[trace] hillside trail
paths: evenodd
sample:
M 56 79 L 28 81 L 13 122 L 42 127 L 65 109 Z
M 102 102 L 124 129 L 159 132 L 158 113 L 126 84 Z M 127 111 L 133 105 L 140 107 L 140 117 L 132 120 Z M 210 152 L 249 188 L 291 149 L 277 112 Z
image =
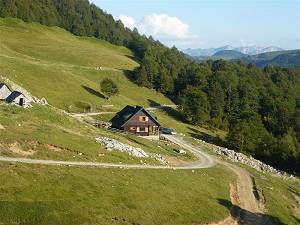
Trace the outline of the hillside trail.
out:
M 235 188 L 234 185 L 231 185 L 230 192 L 232 205 L 231 212 L 231 217 L 237 221 L 237 224 L 246 225 L 271 225 L 274 223 L 270 219 L 268 215 L 265 214 L 265 208 L 263 204 L 260 200 L 255 185 L 251 176 L 246 170 L 237 166 L 227 163 L 222 162 L 223 165 L 225 165 L 235 173 L 237 177 L 237 183 Z
M 219 160 L 212 156 L 203 152 L 201 148 L 194 146 L 187 142 L 181 137 L 170 135 L 162 135 L 168 140 L 190 151 L 198 157 L 200 161 L 198 161 L 177 167 L 148 165 L 120 164 L 77 161 L 66 161 L 46 160 L 23 158 L 16 158 L 0 156 L 0 161 L 30 164 L 55 165 L 75 166 L 92 167 L 112 168 L 129 169 L 183 169 L 181 170 L 194 169 L 209 168 L 214 166 L 218 163 L 225 165 L 235 173 L 237 177 L 237 186 L 231 185 L 230 191 L 232 207 L 231 208 L 231 217 L 226 218 L 224 221 L 208 224 L 212 225 L 269 225 L 273 224 L 264 212 L 264 207 L 257 198 L 255 192 L 255 187 L 252 179 L 249 173 L 244 169 L 232 164 Z
M 237 178 L 237 182 L 236 187 L 233 185 L 231 185 L 230 192 L 232 206 L 231 209 L 231 217 L 217 223 L 212 223 L 208 225 L 236 225 L 234 224 L 243 225 L 269 225 L 273 224 L 269 218 L 265 213 L 264 205 L 259 201 L 259 197 L 254 183 L 249 173 L 244 169 L 232 164 L 217 159 L 213 159 L 210 155 L 206 154 L 198 147 L 196 147 L 186 142 L 182 137 L 178 137 L 170 135 L 164 135 L 165 138 L 182 147 L 189 150 L 197 156 L 207 161 L 213 163 L 218 163 L 226 166 L 236 174 Z

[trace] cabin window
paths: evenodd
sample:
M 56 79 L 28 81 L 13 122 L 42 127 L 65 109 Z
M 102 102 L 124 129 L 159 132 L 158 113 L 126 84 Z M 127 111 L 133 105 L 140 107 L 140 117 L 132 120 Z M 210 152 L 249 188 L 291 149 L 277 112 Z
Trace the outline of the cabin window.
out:
M 148 127 L 138 127 L 137 130 L 137 132 L 148 132 Z
M 136 127 L 133 127 L 133 126 L 129 128 L 129 130 L 134 131 L 136 130 Z
M 139 121 L 144 122 L 146 122 L 150 119 L 146 116 L 140 116 L 139 119 Z

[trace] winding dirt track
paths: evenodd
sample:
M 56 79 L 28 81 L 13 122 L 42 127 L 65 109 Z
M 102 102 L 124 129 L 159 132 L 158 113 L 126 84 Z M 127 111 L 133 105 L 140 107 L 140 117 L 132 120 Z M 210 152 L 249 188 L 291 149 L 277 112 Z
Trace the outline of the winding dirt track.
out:
M 196 147 L 188 143 L 179 137 L 171 135 L 164 135 L 165 138 L 181 147 L 190 151 L 198 157 L 199 161 L 187 164 L 179 167 L 159 166 L 143 165 L 121 164 L 91 162 L 77 161 L 65 161 L 45 160 L 22 158 L 16 158 L 0 156 L 0 161 L 7 162 L 21 163 L 32 164 L 53 165 L 77 166 L 90 167 L 113 168 L 136 169 L 180 169 L 184 170 L 189 169 L 195 169 L 208 168 L 212 167 L 217 163 L 223 164 L 232 170 L 237 176 L 237 189 L 231 187 L 231 198 L 232 204 L 231 213 L 231 217 L 219 223 L 213 223 L 210 225 L 229 225 L 233 224 L 250 225 L 270 225 L 272 224 L 269 219 L 264 213 L 263 208 L 255 196 L 253 187 L 254 185 L 250 175 L 246 170 L 228 163 L 219 161 L 219 160 L 205 153 L 198 147 Z

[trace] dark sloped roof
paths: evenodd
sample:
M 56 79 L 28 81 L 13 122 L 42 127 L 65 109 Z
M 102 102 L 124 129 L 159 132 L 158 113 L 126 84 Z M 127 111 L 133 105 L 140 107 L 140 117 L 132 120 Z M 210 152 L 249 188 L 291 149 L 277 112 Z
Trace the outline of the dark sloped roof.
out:
M 22 95 L 22 93 L 17 91 L 13 91 L 6 99 L 6 101 L 10 103 L 10 102 L 14 102 L 12 101 L 18 97 L 18 96 Z
M 128 105 L 121 110 L 121 111 L 116 114 L 116 116 L 111 119 L 112 125 L 113 127 L 117 127 L 120 128 L 135 115 L 139 112 L 143 110 L 146 114 L 150 117 L 159 125 L 160 125 L 158 121 L 148 112 L 142 107 L 140 106 L 130 106 Z

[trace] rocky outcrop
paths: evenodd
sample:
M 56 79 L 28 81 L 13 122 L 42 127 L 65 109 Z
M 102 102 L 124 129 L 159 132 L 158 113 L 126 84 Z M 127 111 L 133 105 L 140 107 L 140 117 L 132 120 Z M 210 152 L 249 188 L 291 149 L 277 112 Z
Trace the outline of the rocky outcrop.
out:
M 143 150 L 140 148 L 136 148 L 126 144 L 120 142 L 114 139 L 113 139 L 106 137 L 98 137 L 97 136 L 96 141 L 104 145 L 108 151 L 117 150 L 119 151 L 128 153 L 130 155 L 137 157 L 149 157 L 147 153 Z
M 164 157 L 157 153 L 151 154 L 147 154 L 143 149 L 134 147 L 123 143 L 111 138 L 101 136 L 96 138 L 96 141 L 101 144 L 105 146 L 108 151 L 116 150 L 122 152 L 124 152 L 135 157 L 146 158 L 151 157 L 149 158 L 153 158 L 158 161 L 163 165 L 168 165 L 168 162 Z
M 271 173 L 277 176 L 285 179 L 289 178 L 293 178 L 294 176 L 282 171 L 278 170 L 277 169 L 258 160 L 250 156 L 244 155 L 246 154 L 236 152 L 233 150 L 210 144 L 210 146 L 212 146 L 213 151 L 217 154 L 225 157 L 234 162 L 242 163 L 262 172 L 266 172 Z M 207 142 L 201 141 L 205 143 Z

